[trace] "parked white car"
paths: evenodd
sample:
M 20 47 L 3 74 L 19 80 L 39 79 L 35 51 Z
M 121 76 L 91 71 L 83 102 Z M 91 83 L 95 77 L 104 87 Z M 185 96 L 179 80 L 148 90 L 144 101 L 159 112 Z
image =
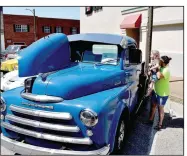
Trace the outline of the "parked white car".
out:
M 7 73 L 1 77 L 1 90 L 2 92 L 5 91 L 19 87 L 23 86 L 24 84 L 24 80 L 29 77 L 19 77 L 18 74 L 18 70 L 14 70 L 16 71 L 12 71 Z

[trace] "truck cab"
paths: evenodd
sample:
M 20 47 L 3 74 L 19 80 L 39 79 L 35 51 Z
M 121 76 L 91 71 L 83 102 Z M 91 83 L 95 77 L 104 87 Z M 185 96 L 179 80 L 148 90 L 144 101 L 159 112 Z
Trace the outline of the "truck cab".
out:
M 37 41 L 22 51 L 18 59 L 19 73 L 19 77 L 31 77 L 26 79 L 23 87 L 19 87 L 2 93 L 1 100 L 1 131 L 2 129 L 1 139 L 2 145 L 8 149 L 20 154 L 32 155 L 49 154 L 92 155 L 105 155 L 114 152 L 121 151 L 125 138 L 125 134 L 131 114 L 138 108 L 139 102 L 142 98 L 142 94 L 144 84 L 144 80 L 140 81 L 140 77 L 143 73 L 142 58 L 141 50 L 138 49 L 135 41 L 131 37 L 108 34 L 91 34 L 93 33 L 71 35 L 67 36 L 59 33 L 47 36 Z

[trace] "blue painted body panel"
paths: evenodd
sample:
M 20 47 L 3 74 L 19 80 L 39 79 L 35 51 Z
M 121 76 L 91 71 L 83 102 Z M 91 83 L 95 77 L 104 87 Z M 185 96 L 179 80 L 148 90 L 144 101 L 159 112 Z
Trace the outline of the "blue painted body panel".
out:
M 66 35 L 62 34 L 58 33 L 60 34 L 53 34 L 46 37 L 42 38 L 36 42 L 35 42 L 26 48 L 21 52 L 18 60 L 19 72 L 19 76 L 22 77 L 37 75 L 37 74 L 42 73 L 53 71 L 54 71 L 65 68 L 66 67 L 70 64 L 70 54 L 69 43 Z
M 68 68 L 64 70 L 61 70 L 55 73 L 48 76 L 45 82 L 43 82 L 41 77 L 38 77 L 35 81 L 34 87 L 33 88 L 32 93 L 37 94 L 43 94 L 61 97 L 67 100 L 76 98 L 84 96 L 98 92 L 116 87 L 115 82 L 121 81 L 121 83 L 117 86 L 124 85 L 125 83 L 125 75 L 124 71 L 120 70 L 119 66 L 108 65 L 102 66 L 96 66 L 93 64 L 80 63 L 80 64 L 71 68 Z M 48 83 L 48 85 L 45 84 Z M 57 86 L 62 86 L 60 87 Z
M 138 80 L 136 77 L 136 70 L 140 67 L 137 65 L 133 65 L 127 68 L 123 69 L 122 65 L 123 63 L 123 54 L 120 59 L 120 64 L 116 65 L 96 65 L 89 63 L 70 63 L 68 57 L 70 57 L 69 50 L 69 46 L 66 36 L 62 35 L 53 35 L 49 37 L 51 39 L 47 43 L 42 39 L 28 47 L 21 56 L 19 63 L 20 76 L 34 75 L 43 72 L 55 71 L 47 76 L 44 81 L 39 75 L 33 84 L 32 93 L 35 94 L 62 97 L 64 101 L 57 103 L 43 103 L 41 105 L 54 106 L 53 110 L 48 110 L 46 111 L 59 112 L 69 112 L 73 118 L 72 124 L 76 124 L 81 130 L 81 137 L 87 137 L 86 130 L 91 129 L 94 135 L 89 138 L 95 143 L 96 148 L 100 148 L 110 143 L 110 153 L 113 149 L 116 131 L 121 114 L 126 107 L 131 112 L 137 103 L 137 88 Z M 5 114 L 13 114 L 9 107 L 12 104 L 22 107 L 35 109 L 36 110 L 42 110 L 44 109 L 32 106 L 23 105 L 22 102 L 41 104 L 41 103 L 27 100 L 22 98 L 20 94 L 24 89 L 24 87 L 14 89 L 4 92 L 2 95 L 6 102 L 7 108 Z M 104 42 L 116 44 L 120 44 L 123 37 L 113 35 L 112 40 L 110 35 L 89 34 L 89 35 L 75 35 L 68 36 L 69 42 L 81 40 Z M 79 117 L 80 113 L 84 109 L 90 109 L 97 113 L 98 117 L 98 122 L 94 127 L 90 128 L 87 127 L 81 122 Z M 17 133 L 11 133 L 2 128 L 2 131 L 5 136 L 16 139 L 18 137 Z M 29 142 L 37 146 L 41 144 L 36 138 L 34 142 L 30 137 L 25 137 Z M 51 60 L 44 54 L 44 50 L 51 56 Z M 63 42 L 63 44 L 49 43 L 51 41 Z M 77 136 L 78 134 L 73 133 L 72 136 Z M 10 121 L 5 119 L 6 123 Z M 106 41 L 106 37 L 110 38 Z M 60 65 L 60 58 L 62 63 Z M 27 64 L 26 68 L 23 66 Z M 33 49 L 34 53 L 31 53 Z M 41 62 L 37 61 L 41 59 Z
M 110 143 L 112 148 L 112 146 L 114 142 L 115 133 L 117 126 L 113 125 L 117 125 L 120 115 L 120 114 L 123 110 L 124 107 L 126 107 L 126 104 L 122 102 L 124 95 L 128 94 L 128 92 L 124 92 L 129 88 L 130 85 L 131 84 L 119 87 L 104 91 L 93 94 L 75 99 L 71 100 L 64 100 L 63 102 L 55 104 L 53 103 L 46 103 L 45 105 L 54 107 L 54 110 L 46 110 L 49 111 L 60 112 L 62 111 L 71 113 L 75 122 L 77 126 L 79 126 L 84 137 L 87 137 L 86 132 L 87 128 L 83 125 L 79 118 L 80 111 L 86 108 L 92 109 L 94 111 L 98 114 L 99 121 L 97 125 L 94 127 L 92 129 L 94 135 L 91 138 L 97 146 L 99 148 L 100 148 L 106 144 Z M 23 91 L 23 87 L 21 87 L 16 89 L 8 91 L 2 95 L 6 100 L 7 106 L 7 108 L 12 104 L 22 107 L 35 109 L 40 110 L 44 110 L 40 108 L 36 108 L 32 106 L 26 106 L 21 103 L 24 102 L 29 102 L 31 101 L 26 100 L 19 96 L 21 91 Z M 17 138 L 17 136 L 6 132 L 6 131 L 3 127 L 2 130 L 5 136 L 12 138 Z M 8 109 L 7 109 L 5 114 L 12 114 L 12 112 Z M 34 103 L 39 104 L 41 103 L 34 102 Z M 6 122 L 10 122 L 7 119 Z

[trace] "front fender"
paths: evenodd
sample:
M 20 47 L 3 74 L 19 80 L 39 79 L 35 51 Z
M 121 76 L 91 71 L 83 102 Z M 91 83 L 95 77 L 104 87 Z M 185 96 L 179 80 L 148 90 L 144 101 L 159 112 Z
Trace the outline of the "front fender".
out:
M 115 113 L 113 118 L 112 123 L 110 127 L 109 134 L 109 140 L 110 148 L 110 152 L 112 152 L 114 147 L 115 139 L 117 129 L 120 117 L 121 117 L 122 113 L 126 107 L 127 108 L 128 108 L 126 104 L 125 104 L 122 100 L 118 102 L 117 107 L 115 111 Z

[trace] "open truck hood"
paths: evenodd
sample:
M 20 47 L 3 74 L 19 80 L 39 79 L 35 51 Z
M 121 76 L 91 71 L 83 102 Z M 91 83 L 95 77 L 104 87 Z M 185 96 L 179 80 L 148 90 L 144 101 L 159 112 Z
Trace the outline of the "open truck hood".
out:
M 44 37 L 30 45 L 21 52 L 18 58 L 19 72 L 19 76 L 22 77 L 38 75 L 40 73 L 45 73 L 62 69 L 66 67 L 70 64 L 70 52 L 69 43 L 68 39 L 66 35 L 61 33 L 57 33 L 59 34 L 52 34 L 48 36 Z

